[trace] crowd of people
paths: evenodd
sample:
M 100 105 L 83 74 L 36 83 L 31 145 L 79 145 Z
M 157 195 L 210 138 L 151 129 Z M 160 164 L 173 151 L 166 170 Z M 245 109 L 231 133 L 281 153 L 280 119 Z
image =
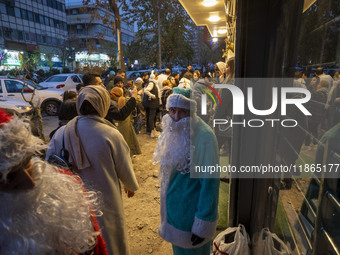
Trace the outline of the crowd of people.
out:
M 137 135 L 144 131 L 151 139 L 158 138 L 153 160 L 160 165 L 161 191 L 161 202 L 159 235 L 171 244 L 175 255 L 182 254 L 209 255 L 218 217 L 219 178 L 190 178 L 190 169 L 194 166 L 209 166 L 218 164 L 221 151 L 231 154 L 231 135 L 223 130 L 212 129 L 212 118 L 232 118 L 233 108 L 232 93 L 228 90 L 218 90 L 219 95 L 225 104 L 212 107 L 212 101 L 208 101 L 208 115 L 200 115 L 201 97 L 205 87 L 217 84 L 234 84 L 234 58 L 216 63 L 214 71 L 203 73 L 188 66 L 187 70 L 180 74 L 168 68 L 161 75 L 154 71 L 145 73 L 134 81 L 126 81 L 126 74 L 123 70 L 111 71 L 102 81 L 101 74 L 88 72 L 83 77 L 83 84 L 77 85 L 77 92 L 69 91 L 65 92 L 59 115 L 58 127 L 49 135 L 51 139 L 48 145 L 38 138 L 31 134 L 29 124 L 24 120 L 0 111 L 0 192 L 1 202 L 0 217 L 1 225 L 0 246 L 0 254 L 11 254 L 15 251 L 26 251 L 30 254 L 113 254 L 129 254 L 122 198 L 122 189 L 130 199 L 139 188 L 132 162 L 134 155 L 142 154 Z M 322 68 L 318 69 L 310 80 L 307 75 L 296 73 L 293 86 L 308 88 L 313 96 L 307 108 L 313 113 L 306 121 L 307 133 L 306 144 L 315 143 L 320 136 L 318 130 L 323 127 L 333 127 L 338 121 L 337 113 L 340 103 L 339 73 L 332 77 L 324 74 Z M 62 169 L 48 161 L 55 154 L 67 161 L 68 169 Z
M 76 91 L 66 91 L 58 114 L 59 122 L 57 127 L 51 132 L 49 145 L 33 135 L 27 121 L 0 111 L 0 134 L 2 142 L 0 146 L 0 193 L 1 199 L 0 227 L 1 231 L 0 240 L 0 254 L 12 254 L 16 252 L 31 254 L 129 254 L 122 200 L 122 190 L 132 198 L 139 187 L 132 163 L 133 156 L 141 153 L 137 135 L 145 130 L 151 139 L 159 137 L 154 157 L 155 162 L 160 163 L 161 193 L 161 220 L 159 230 L 160 236 L 172 244 L 174 254 L 209 254 L 212 240 L 216 228 L 219 187 L 219 179 L 209 178 L 190 178 L 190 166 L 195 165 L 213 165 L 218 163 L 218 144 L 214 133 L 210 126 L 198 116 L 194 93 L 195 87 L 209 81 L 204 79 L 198 70 L 193 70 L 189 69 L 181 76 L 167 68 L 162 75 L 155 72 L 145 73 L 135 81 L 126 81 L 124 71 L 110 72 L 104 81 L 98 73 L 86 73 L 83 77 L 83 84 L 79 84 Z M 62 166 L 50 159 L 57 157 L 68 163 Z M 191 154 L 192 145 L 189 139 L 193 139 L 194 155 Z
M 311 116 L 305 116 L 291 109 L 288 115 L 293 118 L 298 120 L 298 126 L 291 130 L 283 130 L 281 133 L 280 145 L 278 150 L 283 164 L 294 164 L 298 158 L 303 145 L 308 151 L 315 152 L 320 144 L 320 140 L 327 130 L 330 130 L 340 122 L 340 85 L 339 72 L 335 72 L 333 78 L 330 74 L 325 74 L 324 69 L 325 68 L 319 67 L 313 71 L 305 72 L 296 71 L 294 74 L 293 87 L 308 89 L 311 94 L 311 98 L 307 104 L 306 102 L 306 107 L 311 114 Z M 281 183 L 281 188 L 286 189 L 290 189 L 292 184 L 292 178 L 286 175 L 284 179 Z

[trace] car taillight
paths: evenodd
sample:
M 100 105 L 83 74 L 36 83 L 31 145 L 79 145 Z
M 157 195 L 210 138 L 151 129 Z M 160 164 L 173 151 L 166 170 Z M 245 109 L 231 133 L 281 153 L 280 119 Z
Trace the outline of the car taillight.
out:
M 61 85 L 58 85 L 55 87 L 59 89 L 65 87 L 65 85 L 63 84 L 59 84 Z

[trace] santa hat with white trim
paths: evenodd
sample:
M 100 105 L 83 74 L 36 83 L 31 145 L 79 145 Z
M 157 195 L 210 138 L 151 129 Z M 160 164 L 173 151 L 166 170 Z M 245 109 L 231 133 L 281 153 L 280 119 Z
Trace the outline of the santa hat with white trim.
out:
M 193 112 L 196 112 L 197 106 L 196 102 L 195 101 L 191 99 L 191 93 L 192 93 L 191 89 L 187 88 L 183 88 L 175 87 L 173 90 L 173 94 L 170 95 L 167 100 L 167 104 L 166 106 L 167 110 L 174 107 L 190 110 Z

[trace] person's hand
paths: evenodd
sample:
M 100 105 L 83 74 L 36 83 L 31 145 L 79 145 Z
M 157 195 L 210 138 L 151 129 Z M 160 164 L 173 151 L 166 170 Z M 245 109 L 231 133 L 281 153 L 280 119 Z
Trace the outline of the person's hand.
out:
M 203 242 L 204 240 L 204 238 L 202 238 L 194 234 L 192 234 L 191 239 L 192 245 L 195 246 Z
M 125 190 L 124 188 L 126 195 L 127 193 L 128 198 L 133 197 L 135 193 L 134 191 L 131 191 L 125 188 Z
M 154 95 L 151 96 L 152 99 L 156 99 L 156 96 Z
M 131 97 L 134 97 L 136 100 L 137 96 L 137 90 L 136 86 L 133 86 L 133 88 L 129 90 Z

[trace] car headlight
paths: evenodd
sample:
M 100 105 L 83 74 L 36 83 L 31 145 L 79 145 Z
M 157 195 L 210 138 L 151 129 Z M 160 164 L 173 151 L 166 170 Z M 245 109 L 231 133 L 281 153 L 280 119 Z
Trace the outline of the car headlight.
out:
M 28 106 L 17 105 L 15 106 L 23 110 L 30 111 L 32 108 Z

